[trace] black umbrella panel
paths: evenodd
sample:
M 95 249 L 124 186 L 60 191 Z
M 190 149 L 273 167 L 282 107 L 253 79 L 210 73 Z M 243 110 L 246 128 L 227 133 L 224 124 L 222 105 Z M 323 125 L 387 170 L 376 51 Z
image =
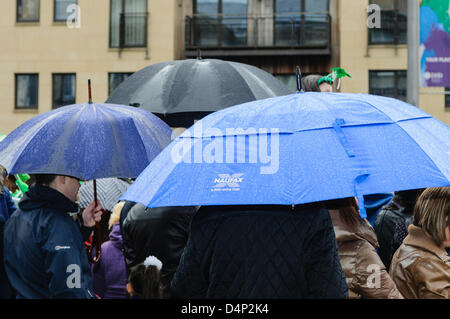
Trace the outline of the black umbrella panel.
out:
M 211 113 L 227 107 L 243 103 L 292 93 L 283 83 L 270 74 L 256 67 L 246 64 L 215 59 L 187 59 L 160 63 L 148 66 L 129 77 L 116 88 L 106 102 L 116 104 L 125 104 L 143 108 L 157 115 L 171 127 L 190 127 L 194 122 Z

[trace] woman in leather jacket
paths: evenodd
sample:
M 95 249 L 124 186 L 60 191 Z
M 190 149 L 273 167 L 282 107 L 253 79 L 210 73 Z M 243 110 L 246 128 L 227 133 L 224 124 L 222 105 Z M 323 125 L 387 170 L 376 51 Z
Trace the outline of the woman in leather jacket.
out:
M 333 200 L 327 201 L 323 203 L 329 211 L 332 221 L 338 245 L 340 260 L 347 282 L 349 289 L 349 298 L 382 299 L 403 299 L 394 282 L 388 274 L 384 265 L 376 251 L 378 244 L 376 234 L 369 222 L 365 219 L 361 219 L 359 214 L 356 200 L 352 197 L 343 199 Z

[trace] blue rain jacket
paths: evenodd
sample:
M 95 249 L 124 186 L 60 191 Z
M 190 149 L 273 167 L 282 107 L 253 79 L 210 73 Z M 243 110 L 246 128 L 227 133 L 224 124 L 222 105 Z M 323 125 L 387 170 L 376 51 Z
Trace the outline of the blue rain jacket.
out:
M 9 191 L 5 186 L 1 186 L 0 195 L 0 222 L 6 222 L 16 209 L 16 207 Z
M 69 213 L 76 213 L 79 206 L 59 192 L 51 188 L 36 184 L 30 188 L 19 203 L 18 209 L 5 224 L 4 233 L 4 255 L 6 272 L 17 298 L 93 298 L 92 277 L 80 225 Z

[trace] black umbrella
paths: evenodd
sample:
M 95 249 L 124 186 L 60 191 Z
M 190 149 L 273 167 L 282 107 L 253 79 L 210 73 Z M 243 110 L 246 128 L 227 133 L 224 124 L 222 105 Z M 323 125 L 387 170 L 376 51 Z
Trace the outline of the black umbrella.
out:
M 131 105 L 143 108 L 157 115 L 171 127 L 188 127 L 198 120 L 211 113 L 230 106 L 261 99 L 290 94 L 291 92 L 283 83 L 268 73 L 256 67 L 245 64 L 215 59 L 186 59 L 155 64 L 144 68 L 129 77 L 116 88 L 106 102 L 110 103 Z

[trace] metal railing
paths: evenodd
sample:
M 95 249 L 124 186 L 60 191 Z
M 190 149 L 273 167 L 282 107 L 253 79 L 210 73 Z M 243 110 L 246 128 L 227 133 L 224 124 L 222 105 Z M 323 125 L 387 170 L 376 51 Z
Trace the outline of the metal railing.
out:
M 319 48 L 326 48 L 330 47 L 331 39 L 331 16 L 327 13 L 299 13 L 279 14 L 268 16 L 241 16 L 223 15 L 219 14 L 215 15 L 202 15 L 198 14 L 185 17 L 185 49 L 208 49 L 239 48 L 306 48 L 310 47 Z

